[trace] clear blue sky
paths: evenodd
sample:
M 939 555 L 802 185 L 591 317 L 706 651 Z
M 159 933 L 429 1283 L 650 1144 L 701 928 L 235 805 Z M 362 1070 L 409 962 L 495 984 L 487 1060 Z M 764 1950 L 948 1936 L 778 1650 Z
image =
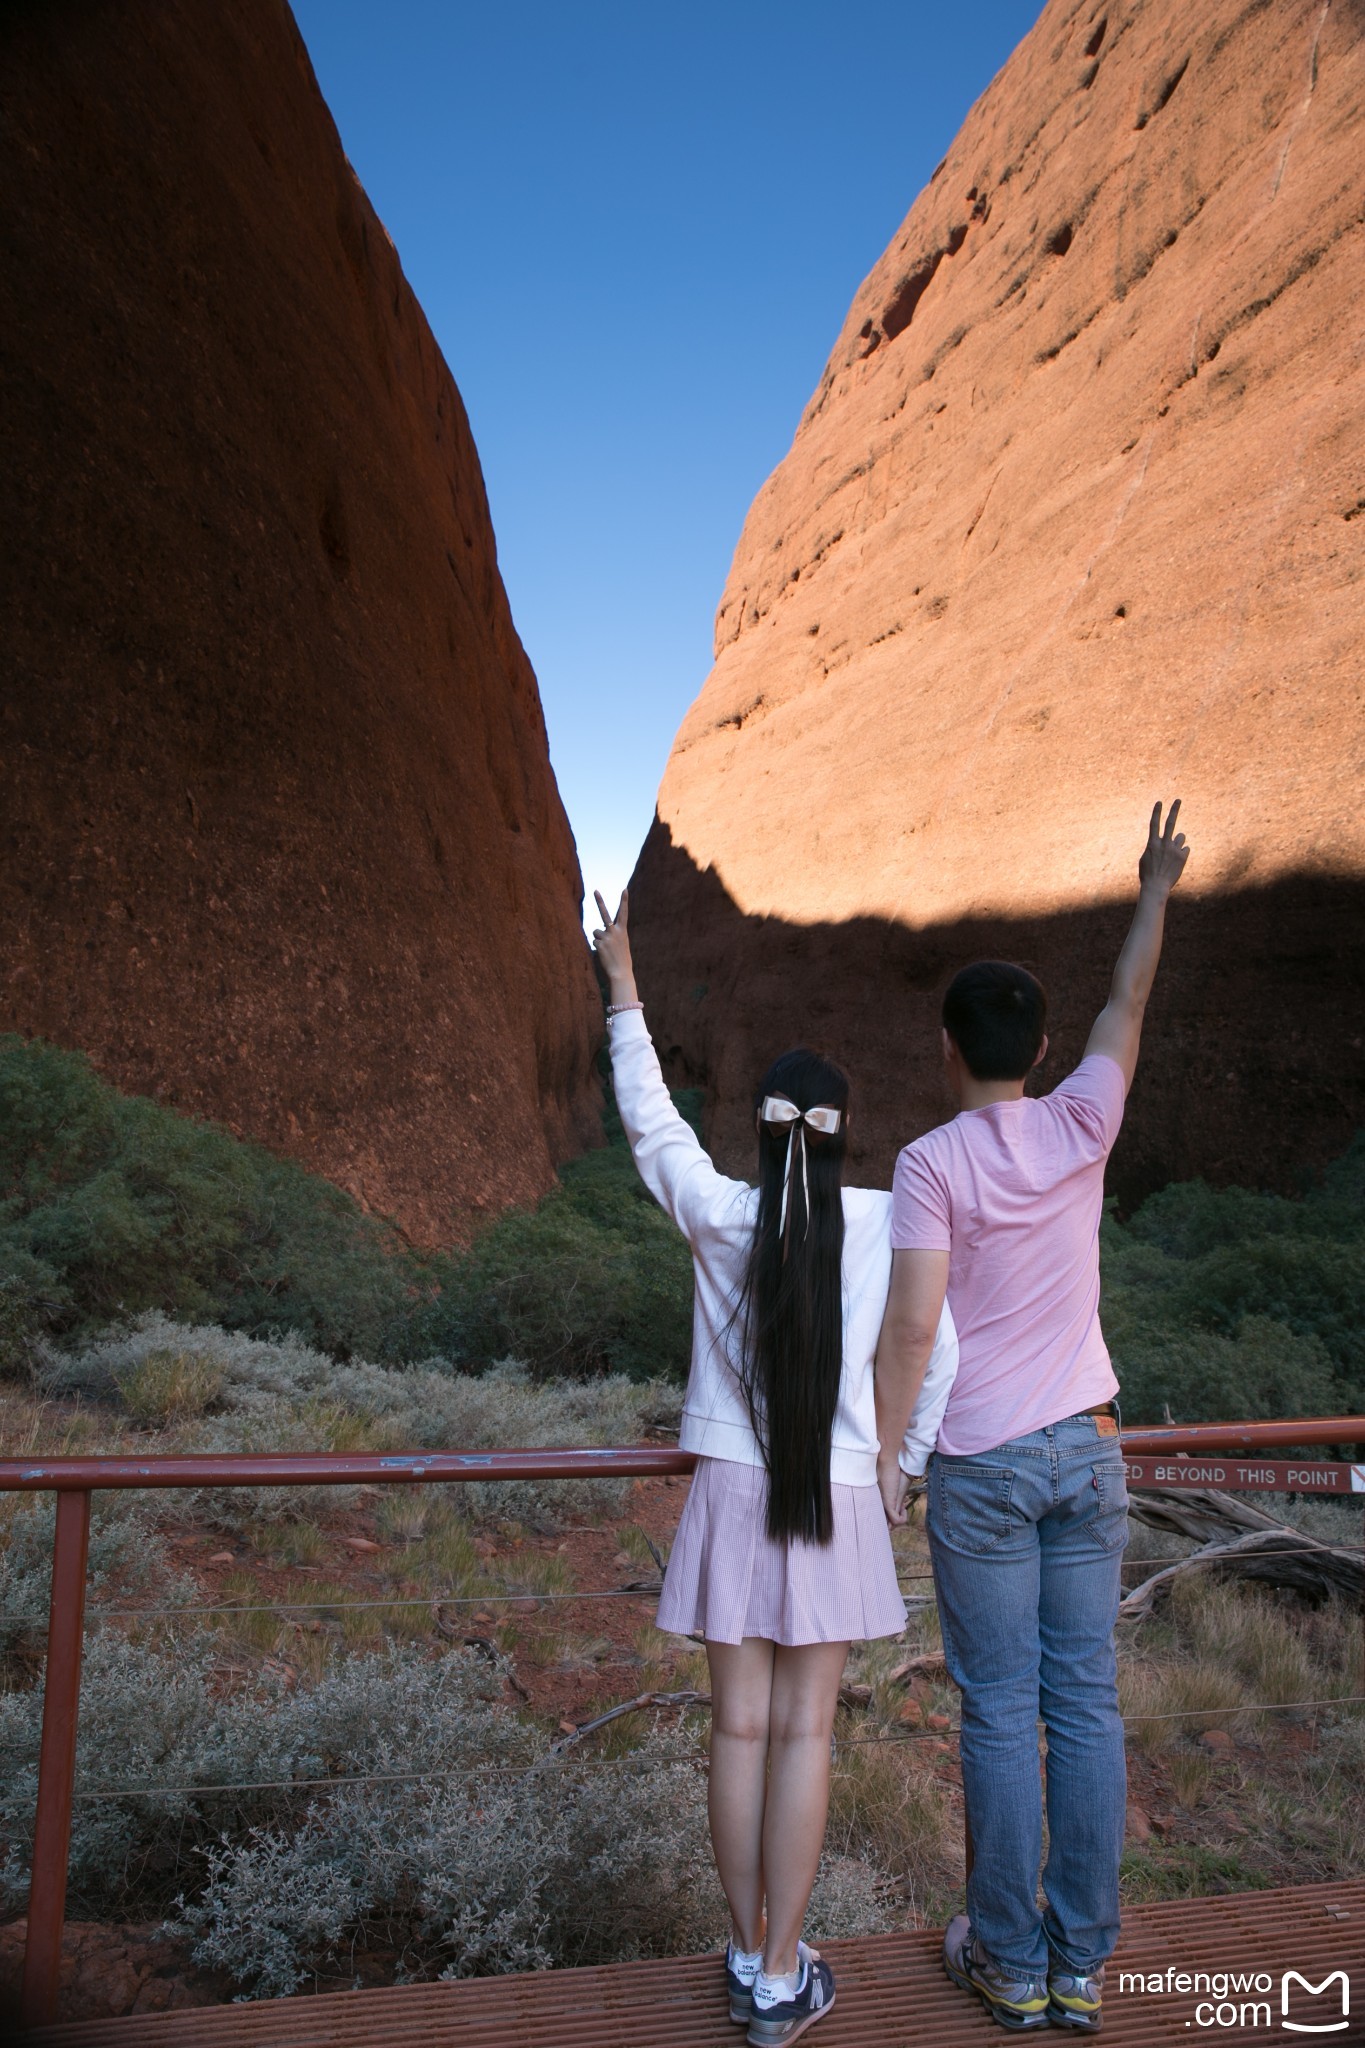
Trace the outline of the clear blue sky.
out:
M 1037 1 L 865 0 L 856 9 L 802 0 L 693 0 L 688 8 L 618 0 L 294 0 L 296 15 L 347 152 L 389 231 L 463 394 L 480 452 L 513 616 L 538 674 L 559 786 L 577 837 L 586 886 L 620 889 L 648 826 L 672 736 L 709 670 L 714 614 L 748 504 L 787 448 L 858 284 L 877 259 L 978 96 L 1036 18 Z

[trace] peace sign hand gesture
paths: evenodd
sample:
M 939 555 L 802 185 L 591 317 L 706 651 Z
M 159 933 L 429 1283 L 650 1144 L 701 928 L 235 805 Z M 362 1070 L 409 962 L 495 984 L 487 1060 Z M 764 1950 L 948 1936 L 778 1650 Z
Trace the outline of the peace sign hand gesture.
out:
M 1155 804 L 1150 823 L 1148 842 L 1139 864 L 1141 890 L 1165 900 L 1180 878 L 1190 852 L 1184 834 L 1175 831 L 1181 801 L 1177 798 L 1170 806 L 1164 830 L 1161 825 L 1161 803 Z
M 615 917 L 610 914 L 600 892 L 594 889 L 594 896 L 603 925 L 593 932 L 593 941 L 597 957 L 607 977 L 613 1004 L 631 1004 L 638 1000 L 628 932 L 628 890 L 623 890 Z

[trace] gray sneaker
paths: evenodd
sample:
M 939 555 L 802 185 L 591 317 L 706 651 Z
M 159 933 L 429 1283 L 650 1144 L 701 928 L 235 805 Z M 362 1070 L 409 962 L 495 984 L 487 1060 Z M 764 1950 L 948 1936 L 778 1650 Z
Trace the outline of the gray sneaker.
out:
M 835 2002 L 835 1982 L 831 1968 L 803 1943 L 799 1947 L 802 1977 L 794 1997 L 762 2008 L 755 1997 L 746 2039 L 751 2048 L 781 2048 L 794 2041 L 828 2012 Z
M 1021 2031 L 1047 2028 L 1050 2024 L 1048 1979 L 1043 1975 L 1025 1976 L 992 1961 L 977 1949 L 968 1916 L 958 1914 L 948 1925 L 943 1944 L 943 1965 L 946 1973 L 957 1986 L 979 1996 L 993 2017 L 1008 2029 Z
M 1102 2025 L 1101 2014 L 1104 1966 L 1100 1965 L 1095 1971 L 1088 1974 L 1069 1973 L 1053 1967 L 1048 1974 L 1049 2016 L 1052 2025 L 1080 2031 L 1099 2032 Z
M 753 1986 L 758 1973 L 758 1964 L 741 1970 L 735 1967 L 735 1951 L 732 1942 L 727 1945 L 725 1961 L 730 2020 L 747 2028 L 753 2010 Z

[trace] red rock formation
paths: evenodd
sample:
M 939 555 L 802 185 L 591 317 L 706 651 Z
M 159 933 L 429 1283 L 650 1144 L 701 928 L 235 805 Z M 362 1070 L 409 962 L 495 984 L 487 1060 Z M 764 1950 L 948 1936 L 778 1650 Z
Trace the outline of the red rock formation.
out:
M 678 1062 L 732 1103 L 773 1050 L 817 1031 L 851 1063 L 886 1130 L 868 1157 L 883 1172 L 904 1137 L 943 1116 L 931 1029 L 944 980 L 965 955 L 994 949 L 1032 958 L 1059 998 L 1059 1061 L 1075 1055 L 1099 1000 L 1151 801 L 1180 793 L 1194 851 L 1119 1170 L 1131 1189 L 1193 1170 L 1273 1180 L 1344 1140 L 1363 1112 L 1358 938 L 1365 856 L 1360 794 L 1365 571 L 1365 233 L 1365 19 L 1357 0 L 1211 1 L 1193 12 L 1164 0 L 1054 0 L 987 92 L 856 299 L 790 452 L 752 506 L 717 617 L 715 668 L 678 734 L 635 885 L 642 981 Z M 727 1107 L 717 1127 L 735 1151 L 747 1150 L 746 1114 Z
M 0 523 L 6 670 L 0 721 L 4 846 L 0 890 L 5 972 L 0 1024 L 83 1048 L 118 1083 L 220 1118 L 333 1177 L 428 1241 L 457 1234 L 482 1209 L 535 1196 L 597 1126 L 589 1057 L 600 1011 L 578 920 L 580 873 L 550 768 L 538 692 L 500 581 L 481 473 L 462 403 L 387 236 L 349 168 L 284 0 L 97 0 L 83 6 L 6 8 L 0 34 L 0 375 Z
M 167 1934 L 164 1925 L 120 1926 L 68 1920 L 63 1928 L 59 1971 L 58 2020 L 69 2023 L 225 2004 L 232 1996 L 232 1982 L 225 1974 L 198 1969 L 189 1960 L 190 1941 Z M 25 1916 L 0 1926 L 0 2022 L 17 2027 L 27 1921 Z

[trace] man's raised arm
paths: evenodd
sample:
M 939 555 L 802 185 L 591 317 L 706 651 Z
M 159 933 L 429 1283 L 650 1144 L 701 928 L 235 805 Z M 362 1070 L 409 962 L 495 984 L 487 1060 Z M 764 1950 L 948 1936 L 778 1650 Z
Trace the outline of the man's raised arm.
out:
M 1160 802 L 1153 809 L 1147 845 L 1139 865 L 1140 890 L 1137 908 L 1115 969 L 1108 1002 L 1096 1020 L 1085 1049 L 1087 1055 L 1104 1054 L 1123 1070 L 1126 1089 L 1131 1086 L 1139 1052 L 1143 1017 L 1161 954 L 1166 902 L 1183 871 L 1189 852 L 1184 835 L 1174 831 L 1181 803 L 1177 798 L 1170 807 L 1163 831 Z

